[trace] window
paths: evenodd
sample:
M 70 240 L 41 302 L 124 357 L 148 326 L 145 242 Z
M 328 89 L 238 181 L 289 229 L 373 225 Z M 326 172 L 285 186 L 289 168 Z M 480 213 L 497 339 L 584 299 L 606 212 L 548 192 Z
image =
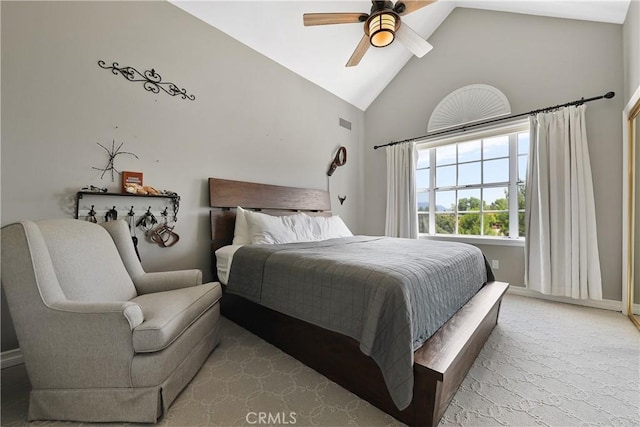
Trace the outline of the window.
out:
M 419 230 L 420 234 L 463 235 L 518 238 L 524 237 L 525 181 L 528 158 L 529 140 L 528 122 L 519 122 L 493 129 L 418 144 L 417 191 Z

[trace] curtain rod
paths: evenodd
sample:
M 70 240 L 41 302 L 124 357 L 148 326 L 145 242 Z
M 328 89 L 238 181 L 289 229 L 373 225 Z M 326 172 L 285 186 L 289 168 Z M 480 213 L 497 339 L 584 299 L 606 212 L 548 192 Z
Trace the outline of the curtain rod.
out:
M 372 148 L 376 149 L 388 146 L 392 146 L 397 144 L 411 142 L 431 137 L 459 131 L 464 131 L 470 128 L 510 119 L 555 110 L 564 107 L 581 105 L 587 102 L 603 99 L 603 98 L 610 99 L 615 96 L 615 92 L 611 91 L 603 95 L 585 99 L 584 97 L 578 100 L 535 110 L 524 113 L 502 117 L 498 118 L 470 124 L 435 132 L 429 133 L 425 135 L 411 138 L 403 140 L 375 146 Z

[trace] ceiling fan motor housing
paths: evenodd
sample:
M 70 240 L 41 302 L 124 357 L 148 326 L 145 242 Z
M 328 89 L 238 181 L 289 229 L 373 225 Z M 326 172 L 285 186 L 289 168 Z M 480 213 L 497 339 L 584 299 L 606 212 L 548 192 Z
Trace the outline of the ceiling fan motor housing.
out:
M 372 5 L 370 15 L 372 15 L 378 12 L 386 10 L 393 10 L 396 14 L 400 15 L 404 14 L 407 9 L 406 4 L 402 1 L 396 1 L 395 7 L 392 1 L 385 0 L 379 1 L 381 0 L 372 0 Z
M 398 1 L 400 2 L 397 2 L 394 8 L 393 8 L 396 13 L 400 15 L 402 15 L 406 10 L 406 6 L 404 2 Z
M 393 10 L 394 6 L 392 1 L 386 0 L 373 0 L 370 15 L 374 15 L 375 13 L 380 12 L 387 10 Z

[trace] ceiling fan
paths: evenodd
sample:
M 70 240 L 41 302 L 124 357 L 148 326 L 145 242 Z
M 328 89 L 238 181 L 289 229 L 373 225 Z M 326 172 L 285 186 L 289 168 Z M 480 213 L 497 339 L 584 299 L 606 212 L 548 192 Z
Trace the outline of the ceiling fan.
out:
M 370 45 L 381 48 L 389 45 L 396 39 L 406 47 L 415 55 L 420 58 L 432 49 L 431 45 L 406 24 L 402 24 L 401 17 L 431 4 L 438 0 L 427 1 L 409 0 L 398 0 L 395 4 L 391 1 L 384 1 L 372 0 L 372 6 L 369 14 L 363 13 L 307 13 L 303 15 L 304 26 L 309 26 L 354 23 L 364 23 L 364 34 L 352 55 L 348 61 L 346 67 L 356 66 L 367 51 Z

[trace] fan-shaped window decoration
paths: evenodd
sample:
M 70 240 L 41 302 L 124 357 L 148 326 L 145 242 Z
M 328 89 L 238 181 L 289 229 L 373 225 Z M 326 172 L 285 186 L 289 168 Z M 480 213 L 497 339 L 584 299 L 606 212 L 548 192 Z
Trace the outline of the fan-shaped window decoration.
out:
M 479 121 L 510 114 L 511 110 L 509 102 L 505 95 L 501 91 L 494 87 L 482 84 L 475 84 L 460 88 L 452 92 L 443 99 L 435 108 L 430 117 L 427 130 L 429 132 Z

